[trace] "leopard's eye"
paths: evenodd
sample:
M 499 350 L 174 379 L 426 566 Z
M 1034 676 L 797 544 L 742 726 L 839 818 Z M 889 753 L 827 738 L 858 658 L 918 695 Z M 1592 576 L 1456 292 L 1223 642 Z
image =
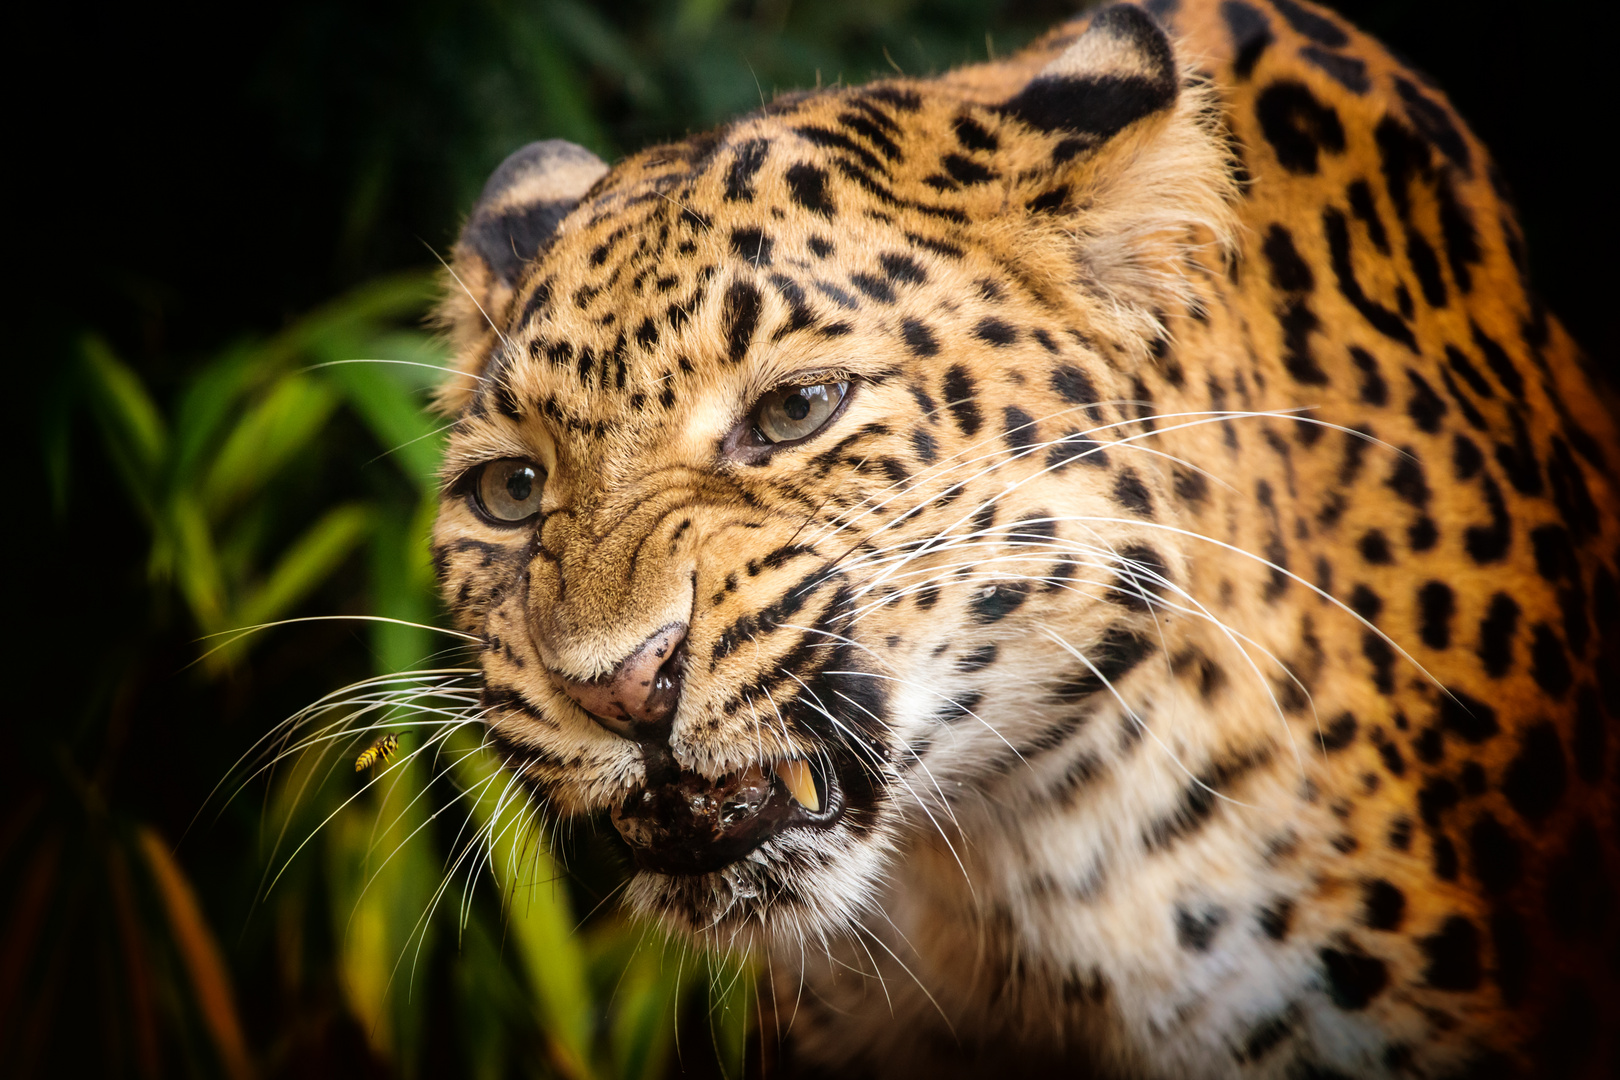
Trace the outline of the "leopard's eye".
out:
M 791 442 L 806 438 L 823 426 L 837 410 L 847 392 L 849 383 L 841 381 L 809 386 L 792 386 L 773 389 L 761 398 L 754 411 L 753 420 L 755 428 L 765 442 L 773 444 Z
M 507 459 L 486 464 L 481 468 L 475 491 L 478 505 L 487 517 L 501 523 L 518 523 L 533 517 L 540 509 L 544 478 L 542 470 L 532 462 L 514 459 Z

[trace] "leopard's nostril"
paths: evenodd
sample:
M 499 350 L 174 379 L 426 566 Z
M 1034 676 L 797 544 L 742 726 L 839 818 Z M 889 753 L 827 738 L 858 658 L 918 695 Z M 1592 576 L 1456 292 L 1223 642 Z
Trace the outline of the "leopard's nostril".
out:
M 667 739 L 671 721 L 678 703 L 684 678 L 687 625 L 676 623 L 658 629 L 609 674 L 590 681 L 571 680 L 552 672 L 555 683 L 604 727 L 619 735 L 641 741 L 661 741 Z

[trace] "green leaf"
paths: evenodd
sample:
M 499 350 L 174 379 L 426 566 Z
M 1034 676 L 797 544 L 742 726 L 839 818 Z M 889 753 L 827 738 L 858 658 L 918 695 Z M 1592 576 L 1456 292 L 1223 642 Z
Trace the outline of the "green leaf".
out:
M 286 550 L 263 585 L 247 597 L 233 613 L 232 624 L 236 627 L 254 626 L 280 619 L 330 576 L 363 538 L 372 523 L 372 511 L 366 506 L 346 504 L 329 511 Z
M 117 358 L 100 337 L 86 336 L 81 343 L 80 355 L 84 369 L 86 389 L 109 455 L 136 504 L 150 515 L 155 511 L 157 477 L 168 446 L 168 436 L 161 413 L 134 371 Z
M 437 496 L 436 479 L 444 442 L 442 431 L 446 424 L 429 417 L 420 398 L 401 380 L 390 363 L 355 362 L 365 354 L 363 347 L 327 342 L 321 350 L 330 365 L 322 368 L 322 374 L 341 389 L 345 399 L 367 424 L 385 456 L 396 462 L 425 496 Z
M 663 936 L 626 923 L 610 924 L 614 936 L 630 948 L 614 950 L 611 970 L 614 976 L 613 1009 L 610 1028 L 614 1075 L 625 1080 L 653 1080 L 666 1074 L 674 1042 L 676 1005 L 703 966 L 688 955 L 680 957 L 682 964 L 673 953 L 686 950 L 684 944 L 672 947 Z
M 207 452 L 214 448 L 221 435 L 220 429 L 230 418 L 240 399 L 255 386 L 262 383 L 264 375 L 254 364 L 258 357 L 254 346 L 239 345 L 210 360 L 193 378 L 182 394 L 174 416 L 174 446 L 170 468 L 170 483 L 177 487 L 196 487 L 201 481 L 195 473 L 205 464 Z
M 424 498 L 414 514 L 407 515 L 394 509 L 381 513 L 371 540 L 371 614 L 401 621 L 373 623 L 372 634 L 380 672 L 391 673 L 416 669 L 436 649 L 436 635 L 424 627 L 433 621 L 433 575 L 428 539 L 438 501 Z
M 414 983 L 425 974 L 415 960 L 432 955 L 433 922 L 422 918 L 431 907 L 440 869 L 430 833 L 422 829 L 428 815 L 422 763 L 408 756 L 421 745 L 416 730 L 402 734 L 401 756 L 392 763 L 358 775 L 340 761 L 337 773 L 351 777 L 355 788 L 372 787 L 327 825 L 326 847 L 339 981 L 351 1009 L 375 1051 L 383 1058 L 411 1062 L 433 1020 L 425 1013 L 435 1002 Z M 357 745 L 365 746 L 369 738 L 362 735 Z
M 505 901 L 508 938 L 522 962 L 534 990 L 541 1028 L 549 1041 L 553 1066 L 564 1076 L 584 1079 L 600 1075 L 591 1065 L 592 1028 L 600 1007 L 590 991 L 585 954 L 561 875 L 543 839 L 533 807 L 522 785 L 513 785 L 487 752 L 451 751 L 460 755 L 456 773 L 472 804 L 473 819 L 483 829 L 477 841 L 488 853 L 488 864 Z
M 730 0 L 681 0 L 676 21 L 677 34 L 701 36 L 711 29 L 724 12 Z
M 440 286 L 436 272 L 419 270 L 397 274 L 376 280 L 357 288 L 297 321 L 262 346 L 251 360 L 255 368 L 267 374 L 279 373 L 303 356 L 320 351 L 322 344 L 334 338 L 366 338 L 382 325 L 422 316 L 437 298 Z
M 155 574 L 165 575 L 172 573 L 198 627 L 206 634 L 226 629 L 226 591 L 212 532 L 202 509 L 188 493 L 178 493 L 167 506 L 167 529 L 160 529 L 154 544 L 153 567 Z
M 211 514 L 218 515 L 258 489 L 321 433 L 337 400 L 333 390 L 322 382 L 304 375 L 287 375 L 277 382 L 263 400 L 249 410 L 233 428 L 212 463 L 202 486 L 202 501 Z
M 740 1080 L 744 1076 L 748 1035 L 755 1017 L 755 988 L 758 976 L 744 958 L 710 954 L 709 1018 L 711 1032 L 722 1071 L 729 1078 Z

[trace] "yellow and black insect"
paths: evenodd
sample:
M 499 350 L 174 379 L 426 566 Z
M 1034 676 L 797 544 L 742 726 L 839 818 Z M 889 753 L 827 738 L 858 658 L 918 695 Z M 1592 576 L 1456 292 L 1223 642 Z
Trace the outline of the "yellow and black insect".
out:
M 355 761 L 355 772 L 361 772 L 367 768 L 385 761 L 397 750 L 399 742 L 399 733 L 389 733 L 379 738 L 360 754 Z

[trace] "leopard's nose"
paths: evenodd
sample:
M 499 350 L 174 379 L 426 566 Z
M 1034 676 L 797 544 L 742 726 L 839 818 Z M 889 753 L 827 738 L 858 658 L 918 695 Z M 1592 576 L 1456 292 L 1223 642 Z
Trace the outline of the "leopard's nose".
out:
M 608 731 L 639 741 L 666 741 L 682 688 L 686 658 L 686 623 L 672 623 L 654 632 L 610 673 L 589 681 L 572 680 L 552 672 L 555 683 Z

